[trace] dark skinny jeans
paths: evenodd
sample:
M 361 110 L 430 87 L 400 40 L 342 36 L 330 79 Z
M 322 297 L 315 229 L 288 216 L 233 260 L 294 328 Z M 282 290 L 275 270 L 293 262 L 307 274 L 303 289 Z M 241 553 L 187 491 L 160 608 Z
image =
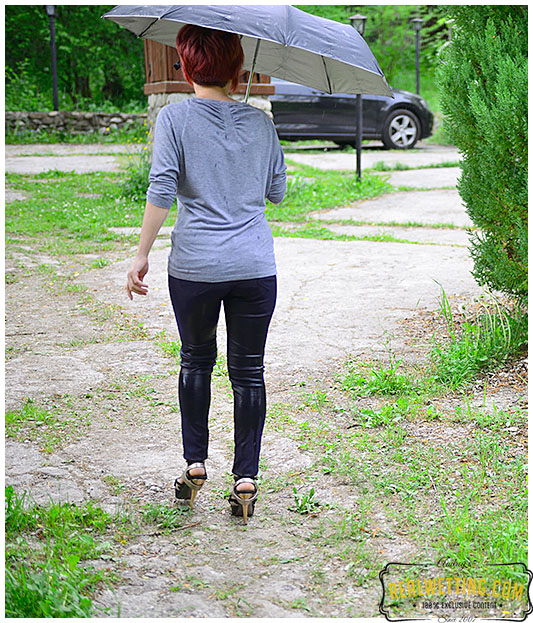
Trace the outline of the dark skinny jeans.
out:
M 232 473 L 244 478 L 257 476 L 262 434 L 266 411 L 266 399 L 263 358 L 268 329 L 275 305 L 277 289 L 276 276 L 254 279 L 213 283 L 186 281 L 169 276 L 169 290 L 181 340 L 181 366 L 179 378 L 179 399 L 181 414 L 184 457 L 188 463 L 204 461 L 208 455 L 208 417 L 211 393 L 211 374 L 217 358 L 216 332 L 221 305 L 223 301 L 227 332 L 227 364 L 234 397 L 234 429 L 235 451 Z

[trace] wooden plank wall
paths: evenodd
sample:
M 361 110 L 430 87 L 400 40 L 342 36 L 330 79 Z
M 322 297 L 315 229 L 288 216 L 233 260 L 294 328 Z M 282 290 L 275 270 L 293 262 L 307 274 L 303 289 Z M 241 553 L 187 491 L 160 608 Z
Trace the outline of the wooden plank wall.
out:
M 175 70 L 174 65 L 178 60 L 178 55 L 176 49 L 151 40 L 144 40 L 145 66 L 145 80 L 144 91 L 147 95 L 154 93 L 192 92 L 192 88 L 186 81 L 181 70 Z M 274 88 L 270 83 L 270 77 L 259 74 L 254 74 L 252 81 L 251 94 L 269 95 L 274 93 Z M 240 82 L 237 92 L 241 93 L 245 91 L 249 76 L 249 72 L 241 72 Z

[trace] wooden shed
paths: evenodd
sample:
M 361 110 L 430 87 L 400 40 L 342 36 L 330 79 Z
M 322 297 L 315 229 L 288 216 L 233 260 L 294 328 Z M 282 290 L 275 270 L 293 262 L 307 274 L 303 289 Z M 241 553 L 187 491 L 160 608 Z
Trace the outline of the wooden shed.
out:
M 144 40 L 145 66 L 146 81 L 144 87 L 145 95 L 180 93 L 192 93 L 193 89 L 186 81 L 181 70 L 175 70 L 174 65 L 178 60 L 178 55 L 175 48 L 150 40 Z M 274 87 L 271 83 L 269 76 L 254 74 L 250 94 L 252 96 L 268 96 L 274 94 Z M 250 72 L 242 72 L 239 85 L 236 93 L 241 94 L 245 93 Z

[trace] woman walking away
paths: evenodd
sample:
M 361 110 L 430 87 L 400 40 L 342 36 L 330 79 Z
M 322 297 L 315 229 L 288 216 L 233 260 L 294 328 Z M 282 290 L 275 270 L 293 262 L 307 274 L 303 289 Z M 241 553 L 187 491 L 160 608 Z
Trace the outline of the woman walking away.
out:
M 227 364 L 234 395 L 234 430 L 235 452 L 232 471 L 236 482 L 229 498 L 232 515 L 243 516 L 244 524 L 253 513 L 258 491 L 256 483 L 262 433 L 266 414 L 266 399 L 263 368 L 265 342 L 276 299 L 276 270 L 272 235 L 265 216 L 265 197 L 274 203 L 282 202 L 286 188 L 286 169 L 282 152 L 273 123 L 264 112 L 228 97 L 229 90 L 236 88 L 244 57 L 239 37 L 234 34 L 188 25 L 180 30 L 175 42 L 184 76 L 194 89 L 196 97 L 163 108 L 157 117 L 150 182 L 137 255 L 128 276 L 126 292 L 146 295 L 149 287 L 143 282 L 148 270 L 148 253 L 177 195 L 178 214 L 172 234 L 172 245 L 168 260 L 169 289 L 182 345 L 179 390 L 185 470 L 175 481 L 175 495 L 178 500 L 190 500 L 190 505 L 207 478 L 205 463 L 208 456 L 208 420 L 211 373 L 217 357 L 216 330 L 222 302 L 227 326 Z

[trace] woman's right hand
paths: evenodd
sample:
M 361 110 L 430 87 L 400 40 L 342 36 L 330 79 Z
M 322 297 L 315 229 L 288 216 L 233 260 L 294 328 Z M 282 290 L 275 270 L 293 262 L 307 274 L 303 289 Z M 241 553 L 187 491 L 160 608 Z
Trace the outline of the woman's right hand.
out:
M 126 290 L 130 300 L 133 300 L 132 292 L 141 295 L 146 295 L 148 290 L 148 286 L 142 282 L 149 269 L 148 258 L 147 256 L 137 256 L 132 267 L 127 275 L 127 281 Z

